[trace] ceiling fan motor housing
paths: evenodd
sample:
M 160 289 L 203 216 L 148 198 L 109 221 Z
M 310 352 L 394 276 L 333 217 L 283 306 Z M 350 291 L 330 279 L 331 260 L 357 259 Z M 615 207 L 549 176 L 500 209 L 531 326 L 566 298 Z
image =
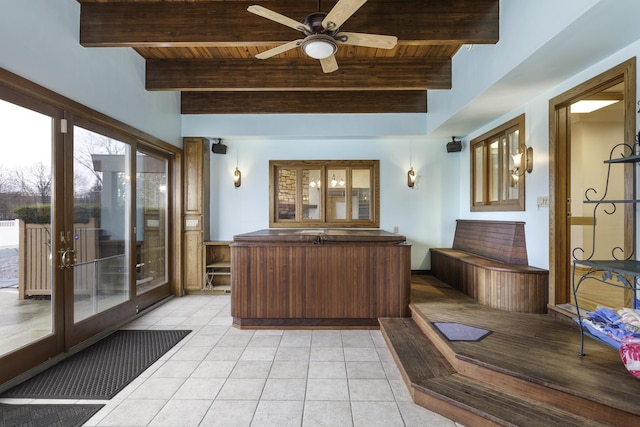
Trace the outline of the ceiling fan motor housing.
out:
M 325 34 L 333 37 L 334 35 L 338 33 L 339 28 L 326 29 L 322 26 L 322 22 L 327 15 L 327 13 L 321 12 L 317 12 L 311 14 L 305 18 L 302 22 L 311 28 L 312 32 L 303 31 L 306 35 L 317 34 Z

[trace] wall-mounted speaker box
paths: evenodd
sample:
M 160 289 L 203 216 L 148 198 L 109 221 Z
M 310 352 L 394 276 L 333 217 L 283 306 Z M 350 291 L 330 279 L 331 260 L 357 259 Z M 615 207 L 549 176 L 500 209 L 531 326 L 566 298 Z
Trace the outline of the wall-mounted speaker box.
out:
M 212 144 L 212 152 L 216 154 L 226 154 L 227 148 L 227 146 L 221 143 L 215 143 L 217 144 Z
M 462 143 L 461 141 L 457 141 L 453 140 L 455 141 L 448 142 L 446 146 L 447 150 L 447 152 L 458 152 L 462 151 Z

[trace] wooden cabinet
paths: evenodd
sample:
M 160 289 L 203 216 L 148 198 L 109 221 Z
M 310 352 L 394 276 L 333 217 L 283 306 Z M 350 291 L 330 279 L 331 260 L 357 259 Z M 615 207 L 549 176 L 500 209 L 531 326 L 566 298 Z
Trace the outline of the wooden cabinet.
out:
M 203 264 L 204 243 L 209 237 L 209 186 L 210 144 L 206 138 L 183 138 L 184 184 L 183 190 L 184 200 L 183 270 L 184 272 L 183 285 L 185 293 L 201 292 L 204 285 L 204 274 L 205 268 Z
M 378 327 L 378 317 L 401 317 L 409 315 L 411 247 L 402 236 L 380 230 L 271 230 L 236 235 L 231 246 L 232 262 L 231 314 L 235 325 L 241 327 Z
M 216 294 L 221 293 L 223 294 L 230 293 L 231 275 L 231 261 L 230 242 L 222 241 L 208 241 L 204 243 L 204 265 L 205 269 L 204 276 L 204 289 Z

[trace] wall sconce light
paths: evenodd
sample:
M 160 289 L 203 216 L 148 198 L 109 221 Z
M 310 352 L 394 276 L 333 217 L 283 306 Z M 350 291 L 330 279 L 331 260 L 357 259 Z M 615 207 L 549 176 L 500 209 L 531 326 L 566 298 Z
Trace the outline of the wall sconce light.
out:
M 415 188 L 416 176 L 416 174 L 412 166 L 409 171 L 407 173 L 407 183 L 408 187 L 413 188 L 411 189 Z
M 512 155 L 514 166 L 512 172 L 512 176 L 514 179 L 520 176 L 523 176 L 525 172 L 530 173 L 532 172 L 533 164 L 533 151 L 532 147 L 527 147 L 523 143 L 517 153 Z
M 234 180 L 234 184 L 235 188 L 237 188 L 241 186 L 241 171 L 236 167 L 233 180 Z

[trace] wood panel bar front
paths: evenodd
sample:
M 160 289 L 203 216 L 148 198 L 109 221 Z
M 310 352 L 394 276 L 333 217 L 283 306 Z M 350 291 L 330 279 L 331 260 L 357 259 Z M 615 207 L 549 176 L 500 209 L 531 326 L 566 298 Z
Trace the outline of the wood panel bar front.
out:
M 286 230 L 264 230 L 235 237 L 231 246 L 232 258 L 231 314 L 237 327 L 378 327 L 377 317 L 404 317 L 409 315 L 410 279 L 410 245 L 406 244 L 404 237 L 381 231 L 361 230 L 330 236 L 321 231 L 317 233 Z

